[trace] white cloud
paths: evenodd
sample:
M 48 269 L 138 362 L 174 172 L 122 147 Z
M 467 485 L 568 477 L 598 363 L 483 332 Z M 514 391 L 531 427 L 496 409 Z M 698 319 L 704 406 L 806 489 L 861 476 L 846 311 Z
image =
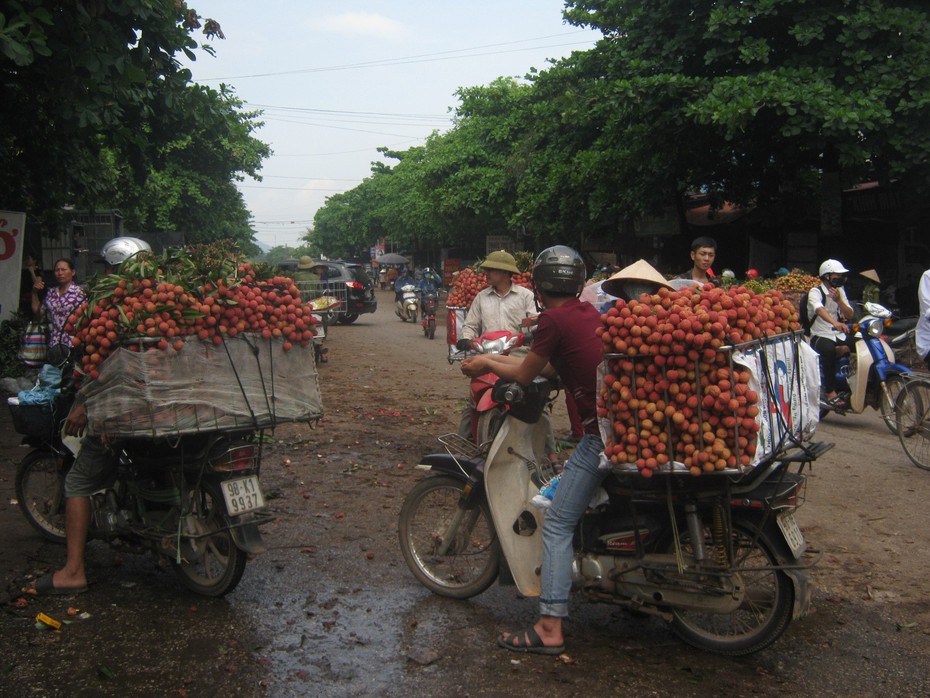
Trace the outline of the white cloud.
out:
M 365 12 L 347 12 L 337 15 L 309 20 L 309 26 L 314 29 L 347 35 L 353 35 L 372 36 L 384 38 L 399 38 L 403 33 L 403 24 L 381 15 Z

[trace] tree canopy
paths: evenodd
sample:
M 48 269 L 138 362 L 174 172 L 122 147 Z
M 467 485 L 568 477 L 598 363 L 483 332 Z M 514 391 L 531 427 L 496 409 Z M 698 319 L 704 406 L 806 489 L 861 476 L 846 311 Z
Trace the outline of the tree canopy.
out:
M 379 196 L 356 196 L 354 190 L 333 198 L 320 210 L 309 238 L 322 246 L 349 234 L 343 223 L 368 222 L 351 233 L 360 245 L 371 244 L 377 235 L 422 237 L 438 244 L 502 233 L 530 236 L 539 246 L 555 240 L 575 244 L 589 235 L 613 235 L 626 222 L 676 206 L 687 192 L 701 192 L 715 201 L 753 205 L 771 225 L 779 225 L 807 202 L 817 206 L 828 180 L 836 190 L 865 181 L 895 182 L 914 196 L 927 190 L 930 152 L 930 8 L 915 0 L 820 0 L 568 0 L 564 16 L 570 23 L 600 30 L 604 36 L 593 49 L 576 53 L 521 81 L 500 79 L 487 86 L 460 89 L 456 123 L 449 132 L 433 135 L 422 149 L 404 155 L 396 167 L 378 166 L 359 188 Z M 404 173 L 403 187 L 388 183 Z
M 33 223 L 54 228 L 65 205 L 83 209 L 120 209 L 129 230 L 182 230 L 195 242 L 228 237 L 247 243 L 251 238 L 248 212 L 232 181 L 244 175 L 256 175 L 269 149 L 251 134 L 261 125 L 224 86 L 215 91 L 192 83 L 190 72 L 179 63 L 180 54 L 194 61 L 198 47 L 211 54 L 210 44 L 199 45 L 192 34 L 200 28 L 208 39 L 223 38 L 217 21 L 204 21 L 181 0 L 87 0 L 81 3 L 41 0 L 17 0 L 0 5 L 0 76 L 4 84 L 4 99 L 0 105 L 0 183 L 5 207 L 28 212 Z

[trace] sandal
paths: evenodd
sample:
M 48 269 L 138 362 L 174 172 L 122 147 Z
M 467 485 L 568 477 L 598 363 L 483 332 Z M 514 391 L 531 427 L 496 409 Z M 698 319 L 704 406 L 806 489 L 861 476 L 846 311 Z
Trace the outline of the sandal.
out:
M 557 655 L 562 654 L 565 650 L 564 644 L 557 646 L 546 646 L 534 627 L 531 627 L 521 633 L 511 633 L 506 638 L 499 636 L 497 642 L 499 646 L 515 652 L 540 654 L 547 655 Z
M 849 409 L 849 404 L 844 395 L 839 394 L 829 400 L 825 403 L 833 409 L 839 411 L 845 411 Z

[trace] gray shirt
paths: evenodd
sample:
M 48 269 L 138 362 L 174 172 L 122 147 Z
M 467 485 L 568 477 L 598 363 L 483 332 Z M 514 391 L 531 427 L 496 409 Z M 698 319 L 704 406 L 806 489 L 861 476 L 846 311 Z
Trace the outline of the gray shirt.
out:
M 512 332 L 521 332 L 523 329 L 521 325 L 523 319 L 537 314 L 533 292 L 521 286 L 514 284 L 506 294 L 501 296 L 491 287 L 484 289 L 477 294 L 468 311 L 462 330 L 462 337 L 469 339 L 474 339 L 487 332 L 506 330 Z

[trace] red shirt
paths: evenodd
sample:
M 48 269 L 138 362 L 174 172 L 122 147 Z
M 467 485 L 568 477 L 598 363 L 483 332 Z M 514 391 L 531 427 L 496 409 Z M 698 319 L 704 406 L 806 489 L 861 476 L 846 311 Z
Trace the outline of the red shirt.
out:
M 531 348 L 534 353 L 548 360 L 557 372 L 565 388 L 574 398 L 587 434 L 599 434 L 596 411 L 597 369 L 602 360 L 603 344 L 595 332 L 601 323 L 600 314 L 591 304 L 574 298 L 557 307 L 545 310 L 539 317 L 537 328 Z

